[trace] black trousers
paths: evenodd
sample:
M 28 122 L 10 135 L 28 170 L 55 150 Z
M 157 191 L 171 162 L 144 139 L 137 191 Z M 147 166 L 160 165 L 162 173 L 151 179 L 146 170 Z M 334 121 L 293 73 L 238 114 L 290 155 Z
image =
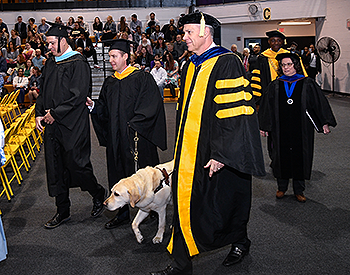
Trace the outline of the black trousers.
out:
M 49 195 L 55 197 L 57 209 L 57 212 L 61 214 L 70 212 L 69 188 L 74 187 L 80 187 L 82 191 L 88 191 L 91 196 L 95 197 L 104 192 L 104 188 L 96 182 L 97 180 L 93 173 L 92 166 L 90 160 L 90 136 L 81 136 L 76 143 L 76 146 L 67 151 L 57 137 L 58 133 L 58 129 L 52 125 L 48 125 L 45 130 L 45 158 Z
M 305 180 L 302 180 L 292 179 L 293 183 L 293 190 L 295 195 L 302 195 L 305 189 Z M 284 192 L 286 192 L 288 188 L 289 183 L 289 179 L 284 179 L 278 178 L 277 180 L 278 186 L 278 190 Z
M 87 58 L 88 58 L 92 56 L 93 58 L 93 60 L 94 64 L 98 64 L 97 58 L 97 54 L 95 49 L 92 49 L 88 51 L 84 50 L 83 51 L 83 55 Z

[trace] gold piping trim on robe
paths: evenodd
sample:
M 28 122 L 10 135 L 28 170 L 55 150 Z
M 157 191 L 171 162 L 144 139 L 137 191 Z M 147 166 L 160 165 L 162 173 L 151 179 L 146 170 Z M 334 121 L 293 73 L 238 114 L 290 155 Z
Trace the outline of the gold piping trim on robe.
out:
M 240 77 L 235 79 L 231 79 L 217 80 L 215 85 L 217 89 L 231 88 L 235 88 L 244 85 L 242 86 L 246 87 L 249 85 L 249 81 L 242 76 Z
M 251 88 L 259 89 L 260 91 L 261 87 L 261 86 L 257 84 L 253 83 L 251 83 Z
M 260 74 L 260 70 L 256 69 L 255 68 L 252 72 L 252 74 Z
M 219 110 L 216 114 L 216 116 L 220 119 L 232 117 L 243 115 L 252 115 L 254 112 L 254 108 L 253 108 L 250 106 L 238 106 L 240 107 L 228 108 L 230 109 Z
M 115 72 L 113 76 L 118 79 L 120 80 L 126 77 L 136 70 L 139 70 L 136 67 L 131 66 L 127 67 L 122 73 L 120 73 L 116 71 Z
M 178 173 L 178 184 L 177 188 L 178 200 L 178 210 L 180 227 L 190 254 L 188 255 L 193 256 L 199 253 L 198 249 L 192 234 L 190 219 L 190 208 L 192 189 L 197 152 L 198 142 L 200 132 L 203 107 L 206 95 L 207 87 L 211 72 L 219 57 L 217 56 L 205 61 L 201 66 L 201 68 L 197 76 L 196 83 L 193 89 L 188 107 L 186 121 L 183 131 L 183 137 L 181 149 L 181 156 L 177 173 Z M 184 94 L 184 102 L 186 102 L 191 82 L 187 83 L 188 79 L 186 79 L 186 82 Z M 178 154 L 178 144 L 176 147 L 175 156 Z M 169 252 L 173 244 L 169 244 L 168 248 Z M 187 74 L 188 77 L 191 71 L 190 67 Z M 184 114 L 184 108 L 183 106 L 182 115 Z M 184 118 L 182 116 L 181 122 Z M 177 141 L 179 140 L 179 135 Z
M 254 91 L 253 90 L 253 95 L 256 96 L 261 97 L 262 94 L 260 92 Z
M 239 92 L 226 94 L 222 94 L 215 96 L 214 101 L 218 104 L 229 103 L 236 102 L 242 100 L 248 101 L 252 99 L 252 95 L 248 92 L 242 91 Z
M 253 76 L 251 79 L 251 81 L 255 81 L 260 82 L 261 81 L 260 77 Z

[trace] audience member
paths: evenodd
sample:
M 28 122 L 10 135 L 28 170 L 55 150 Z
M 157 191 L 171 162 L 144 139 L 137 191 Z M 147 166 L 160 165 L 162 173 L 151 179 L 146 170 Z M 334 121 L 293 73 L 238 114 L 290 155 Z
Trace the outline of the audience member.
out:
M 149 20 L 148 25 L 145 30 L 145 33 L 148 39 L 149 39 L 151 35 L 155 30 L 155 25 L 156 27 L 155 21 L 150 21 Z
M 103 28 L 103 34 L 101 40 L 106 40 L 113 39 L 115 36 L 117 32 L 116 27 L 116 25 L 114 21 L 112 16 L 110 14 L 108 17 L 107 15 L 107 20 Z
M 174 19 L 170 19 L 168 24 L 164 24 L 162 28 L 161 27 L 161 32 L 165 34 L 167 31 L 170 25 L 172 25 L 175 29 L 177 32 L 177 29 L 175 25 L 175 21 Z
M 306 69 L 308 69 L 309 58 L 310 52 L 309 47 L 305 46 L 303 50 L 302 49 L 301 58 L 303 63 Z
M 184 59 L 188 52 L 188 48 L 186 42 L 185 43 L 182 39 L 182 36 L 179 34 L 177 34 L 176 37 L 176 41 L 174 43 L 174 51 L 178 52 L 177 53 L 179 63 L 182 63 L 183 59 Z
M 15 69 L 16 71 L 17 72 L 19 72 L 18 71 L 20 68 L 25 69 L 26 64 L 26 60 L 24 54 L 20 53 L 17 57 L 17 61 Z M 18 74 L 16 73 L 16 75 Z
M 33 67 L 33 73 L 29 79 L 28 97 L 30 102 L 30 106 L 29 107 L 33 104 L 33 99 L 35 99 L 38 97 L 40 90 L 41 77 L 41 73 L 38 67 Z
M 58 16 L 55 18 L 55 22 L 53 22 L 59 25 L 64 25 L 64 24 L 60 16 Z
M 164 69 L 164 64 L 160 55 L 159 54 L 155 54 L 154 57 L 154 58 L 151 62 L 150 64 L 150 68 L 151 70 L 154 66 L 156 61 L 160 61 L 161 63 L 161 65 Z
M 42 53 L 40 49 L 36 49 L 35 52 L 35 57 L 33 57 L 32 61 L 34 66 L 38 67 L 41 72 L 43 65 L 43 61 L 45 58 L 43 55 L 42 57 Z
M 7 63 L 6 59 L 3 55 L 3 51 L 1 49 L 0 54 L 0 75 L 5 76 L 6 76 L 7 68 Z
M 316 50 L 315 51 L 315 47 L 312 43 L 309 48 L 310 49 L 310 53 L 307 59 L 305 64 L 308 64 L 307 72 L 309 77 L 315 80 L 317 74 L 322 72 L 321 61 L 319 56 Z
M 83 16 L 79 15 L 77 18 L 77 21 L 81 27 L 82 29 L 83 27 L 84 31 L 88 33 L 89 35 L 89 24 L 86 22 L 84 22 Z
M 152 70 L 150 72 L 156 82 L 157 85 L 161 95 L 163 99 L 164 97 L 164 88 L 166 83 L 165 82 L 167 78 L 167 73 L 165 69 L 163 68 L 160 60 L 155 60 L 154 62 L 154 66 Z
M 12 68 L 16 67 L 17 59 L 18 54 L 19 56 L 19 50 L 15 48 L 14 44 L 11 40 L 8 44 L 7 50 L 2 52 L 4 53 L 4 56 L 7 62 L 7 66 L 8 68 Z
M 146 23 L 146 26 L 148 26 L 149 22 L 154 21 L 155 23 L 155 25 L 160 25 L 159 19 L 158 21 L 155 17 L 156 17 L 156 16 L 154 12 L 151 12 L 149 15 L 149 19 Z
M 242 62 L 246 72 L 250 71 L 249 70 L 249 64 L 250 52 L 249 48 L 244 48 L 243 51 L 243 58 Z
M 4 30 L 2 29 L 0 29 L 0 50 L 4 48 L 6 48 L 6 47 L 8 43 L 8 39 L 6 34 Z
M 17 18 L 17 23 L 15 25 L 14 29 L 16 30 L 22 41 L 21 42 L 25 40 L 27 37 L 27 29 L 26 24 L 22 21 L 22 17 L 20 14 Z
M 92 56 L 93 57 L 94 67 L 95 68 L 99 69 L 100 67 L 98 64 L 97 58 L 97 54 L 92 42 L 92 41 L 89 37 L 87 32 L 83 31 L 82 31 L 80 35 L 80 37 L 77 42 L 77 47 L 81 47 L 83 50 L 82 52 L 85 57 L 88 58 Z
M 175 60 L 170 52 L 167 52 L 165 55 L 165 66 L 164 66 L 167 73 L 166 84 L 165 88 L 169 88 L 172 95 L 174 97 L 176 96 L 175 89 L 176 88 L 178 87 L 178 81 L 180 76 L 178 72 L 179 70 L 179 66 L 177 61 Z
M 178 61 L 178 54 L 174 49 L 174 44 L 170 42 L 168 42 L 167 45 L 167 50 L 163 57 L 163 61 L 166 62 L 167 60 L 165 56 L 166 53 L 171 53 L 172 57 L 175 61 Z
M 249 71 L 252 72 L 253 70 L 258 68 L 257 59 L 260 53 L 260 50 L 261 48 L 259 44 L 255 44 L 257 45 L 254 45 L 253 50 L 250 54 L 248 61 L 249 63 Z
M 11 32 L 11 36 L 9 40 L 9 43 L 11 40 L 14 45 L 14 47 L 18 49 L 20 46 L 21 48 L 21 43 L 22 43 L 21 39 L 18 34 L 18 32 L 14 29 L 12 29 Z
M 24 73 L 24 76 L 29 78 L 32 74 L 33 63 L 31 59 L 28 59 L 26 62 Z
M 175 26 L 171 25 L 170 25 L 167 30 L 165 34 L 164 35 L 165 41 L 168 42 L 174 42 L 176 39 L 177 32 L 175 28 Z
M 35 34 L 34 41 L 36 43 L 32 46 L 34 50 L 39 49 L 40 49 L 43 54 L 43 55 L 47 52 L 47 48 L 44 42 L 43 43 L 43 39 L 41 35 L 37 34 Z
M 100 40 L 101 37 L 103 33 L 103 25 L 101 21 L 100 17 L 95 17 L 94 20 L 93 26 L 93 30 L 95 38 L 96 46 L 97 44 Z
M 150 64 L 152 60 L 153 59 L 152 54 L 149 53 L 146 47 L 142 47 L 140 53 L 137 58 L 136 63 L 140 64 L 142 70 L 149 71 L 150 69 Z
M 138 27 L 137 25 L 136 30 L 133 35 L 133 39 L 136 44 L 139 45 L 141 41 L 142 37 L 141 27 L 139 25 Z
M 297 48 L 298 48 L 298 45 L 294 40 L 291 44 L 290 48 L 288 50 L 292 53 L 294 53 L 300 56 L 300 53 Z
M 232 44 L 231 47 L 231 51 L 237 55 L 238 55 L 241 61 L 243 60 L 243 56 L 239 51 L 238 53 L 237 46 L 236 44 Z
M 24 70 L 23 68 L 19 68 L 18 71 L 18 75 L 14 77 L 13 82 L 13 87 L 15 90 L 19 89 L 20 91 L 17 100 L 18 103 L 23 103 L 24 101 L 24 97 L 27 92 L 28 84 L 28 78 L 24 76 Z M 21 107 L 23 107 L 22 105 Z
M 45 34 L 48 30 L 49 29 L 49 25 L 46 23 L 46 19 L 47 18 L 43 17 L 41 18 L 41 22 L 38 27 L 37 33 L 44 39 L 45 39 Z
M 80 36 L 81 33 L 86 31 L 80 26 L 79 22 L 75 21 L 74 23 L 74 27 L 71 31 L 69 35 L 70 35 L 71 39 L 73 39 L 76 43 L 76 41 Z
M 156 24 L 154 32 L 150 35 L 150 40 L 152 44 L 153 48 L 156 44 L 159 37 L 164 38 L 164 34 L 160 31 L 160 27 L 161 26 L 157 25 Z
M 9 34 L 9 33 L 8 29 L 7 24 L 3 22 L 2 18 L 0 18 L 0 30 L 5 31 L 3 32 L 7 33 L 8 36 Z
M 27 37 L 26 42 L 28 42 L 31 46 L 32 48 L 36 46 L 35 38 L 35 34 L 33 30 L 29 30 L 27 33 Z
M 74 24 L 75 20 L 74 17 L 70 16 L 68 19 L 67 23 L 66 24 L 67 27 L 74 28 Z M 71 29 L 67 29 L 68 35 L 71 31 Z
M 141 69 L 141 66 L 137 63 L 136 62 L 137 56 L 134 54 L 130 54 L 130 61 L 129 65 L 135 67 L 139 69 Z
M 38 27 L 35 23 L 35 19 L 32 17 L 28 19 L 27 32 L 30 31 L 34 31 L 32 32 L 36 33 L 38 29 Z
M 143 37 L 141 41 L 141 43 L 137 48 L 136 53 L 135 51 L 136 55 L 140 55 L 138 54 L 140 53 L 142 48 L 145 47 L 147 50 L 149 54 L 153 55 L 153 52 L 150 41 L 147 38 L 143 33 L 142 37 Z
M 142 29 L 142 23 L 141 21 L 137 19 L 137 15 L 136 14 L 132 14 L 131 16 L 130 29 L 133 34 L 135 34 L 137 26 L 141 27 L 140 28 L 141 31 Z
M 161 37 L 159 37 L 156 42 L 156 46 L 153 49 L 153 54 L 155 55 L 159 55 L 161 59 L 162 58 L 164 54 L 165 53 L 167 48 L 163 38 Z
M 24 51 L 23 49 L 23 54 L 25 58 L 26 62 L 28 59 L 32 59 L 35 55 L 35 52 L 33 48 L 32 48 L 30 43 L 26 42 L 25 47 Z
M 127 21 L 126 23 L 126 18 L 125 16 L 121 16 L 119 21 L 117 25 L 117 32 L 120 33 L 125 31 L 125 27 L 128 26 Z
M 123 32 L 118 33 L 117 37 L 118 35 L 118 39 L 119 38 L 127 40 L 133 41 L 133 37 L 131 33 L 130 28 L 127 26 L 125 26 L 125 28 Z

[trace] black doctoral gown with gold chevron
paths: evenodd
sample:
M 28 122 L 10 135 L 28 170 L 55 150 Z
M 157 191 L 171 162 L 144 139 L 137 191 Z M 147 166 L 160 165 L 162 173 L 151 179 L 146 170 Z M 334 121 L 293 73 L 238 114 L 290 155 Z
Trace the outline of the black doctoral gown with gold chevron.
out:
M 165 151 L 167 144 L 165 115 L 163 101 L 158 88 L 153 78 L 150 74 L 132 67 L 128 67 L 124 72 L 120 74 L 116 73 L 106 78 L 104 82 L 92 116 L 93 125 L 101 146 L 106 146 L 109 185 L 111 187 L 121 179 L 132 175 L 135 171 L 134 160 L 132 151 L 135 150 L 134 136 L 136 130 L 139 138 L 137 147 L 138 151 L 138 164 L 139 168 L 143 168 L 148 165 L 153 166 L 159 164 L 157 147 Z
M 236 175 L 240 174 L 249 178 L 251 184 L 251 174 L 260 176 L 265 174 L 258 124 L 252 93 L 242 64 L 238 57 L 222 47 L 213 47 L 203 54 L 207 59 L 197 67 L 192 61 L 188 61 L 183 69 L 181 81 L 181 93 L 178 107 L 177 126 L 177 135 L 175 151 L 175 171 L 173 177 L 174 215 L 174 224 L 175 232 L 180 229 L 188 249 L 190 256 L 235 242 L 239 238 L 245 237 L 251 200 L 250 187 L 247 201 L 242 205 L 235 200 L 240 192 L 233 182 Z M 210 178 L 208 169 L 203 168 L 211 158 L 225 164 L 224 168 Z M 237 219 L 237 207 L 248 207 L 248 215 L 242 220 Z M 177 244 L 171 239 L 168 249 L 171 253 Z

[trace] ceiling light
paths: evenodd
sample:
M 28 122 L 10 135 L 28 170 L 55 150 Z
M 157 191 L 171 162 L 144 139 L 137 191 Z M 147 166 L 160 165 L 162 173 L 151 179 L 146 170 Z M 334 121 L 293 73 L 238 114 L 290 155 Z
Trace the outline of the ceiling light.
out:
M 280 22 L 279 25 L 282 26 L 292 25 L 297 26 L 305 25 L 309 25 L 312 23 L 309 21 L 283 21 L 285 22 Z

